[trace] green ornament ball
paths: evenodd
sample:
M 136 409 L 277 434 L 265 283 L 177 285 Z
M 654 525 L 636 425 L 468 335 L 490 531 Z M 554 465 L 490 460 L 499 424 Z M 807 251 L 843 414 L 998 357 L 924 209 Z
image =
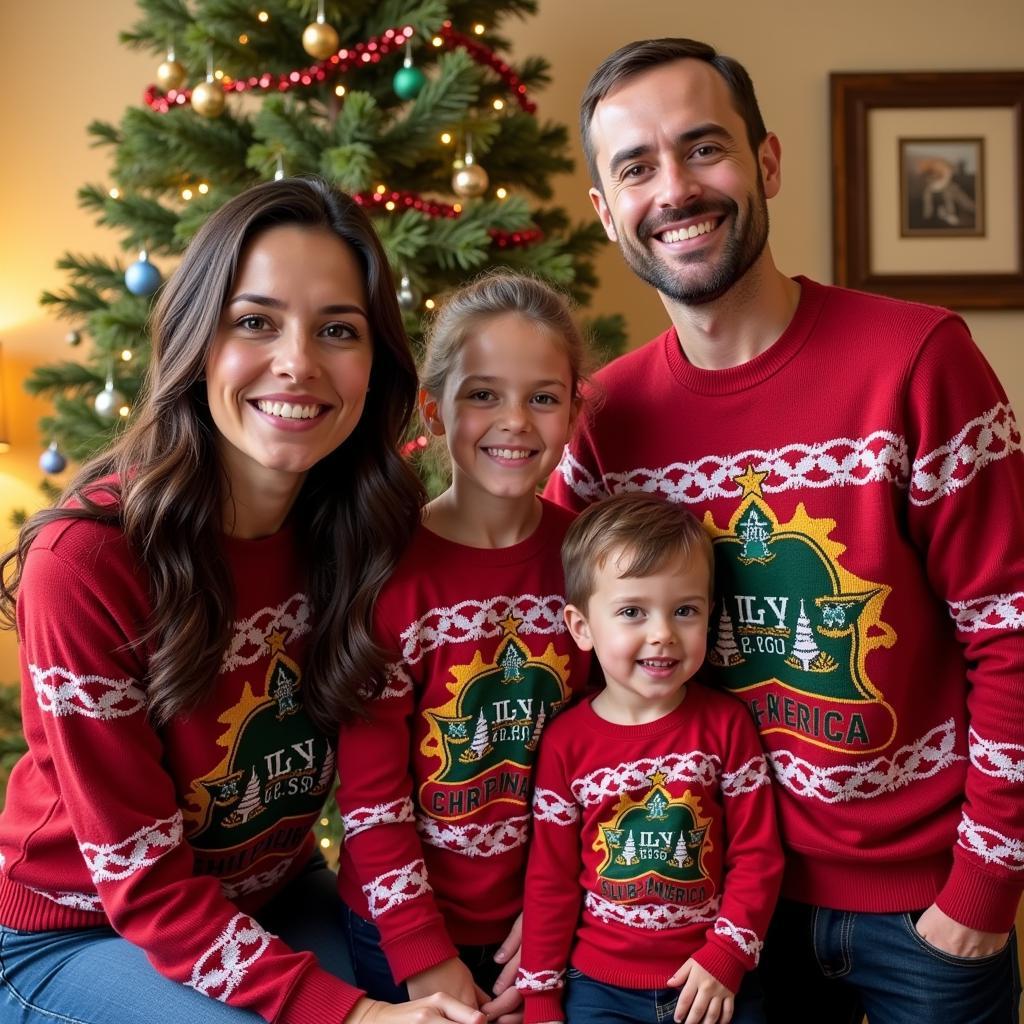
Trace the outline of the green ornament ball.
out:
M 420 69 L 414 66 L 404 66 L 396 72 L 393 81 L 393 87 L 396 94 L 400 99 L 411 100 L 418 96 L 426 81 L 426 77 Z

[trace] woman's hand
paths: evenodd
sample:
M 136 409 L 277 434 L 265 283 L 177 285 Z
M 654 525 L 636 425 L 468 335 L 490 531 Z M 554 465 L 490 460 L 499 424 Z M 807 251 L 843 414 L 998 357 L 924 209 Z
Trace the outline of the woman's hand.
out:
M 407 978 L 405 982 L 410 1000 L 421 999 L 436 993 L 447 994 L 467 1006 L 478 1006 L 477 989 L 472 975 L 469 969 L 458 957 L 451 958 Z
M 477 1010 L 473 1009 L 444 993 L 435 993 L 428 997 L 397 1005 L 364 998 L 358 1001 L 345 1019 L 345 1024 L 446 1024 L 487 1024 L 485 1016 Z

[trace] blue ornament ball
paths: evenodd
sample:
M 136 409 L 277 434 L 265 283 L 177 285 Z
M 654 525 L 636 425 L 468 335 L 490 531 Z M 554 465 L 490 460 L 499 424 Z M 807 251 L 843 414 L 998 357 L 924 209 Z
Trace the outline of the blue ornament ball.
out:
M 141 254 L 139 260 L 128 267 L 125 273 L 125 284 L 128 291 L 137 296 L 147 296 L 153 294 L 161 284 L 161 276 L 159 271 L 148 259 L 145 254 Z
M 426 81 L 426 77 L 420 69 L 414 66 L 404 66 L 396 72 L 393 81 L 393 87 L 396 94 L 400 99 L 411 100 L 418 96 Z
M 67 467 L 67 461 L 65 457 L 59 450 L 56 442 L 52 442 L 49 446 L 42 454 L 39 460 L 40 469 L 47 474 L 59 474 Z

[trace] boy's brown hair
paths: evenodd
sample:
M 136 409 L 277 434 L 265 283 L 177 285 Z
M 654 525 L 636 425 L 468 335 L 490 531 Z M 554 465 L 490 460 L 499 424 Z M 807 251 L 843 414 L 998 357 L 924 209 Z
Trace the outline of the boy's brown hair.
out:
M 688 559 L 702 558 L 708 566 L 710 597 L 714 578 L 714 555 L 710 537 L 691 513 L 682 507 L 646 493 L 631 492 L 615 495 L 588 507 L 569 527 L 561 549 L 567 601 L 584 612 L 594 589 L 595 571 L 603 567 L 613 552 L 622 552 L 628 560 L 620 564 L 621 578 L 643 577 L 656 571 L 674 556 L 680 555 Z

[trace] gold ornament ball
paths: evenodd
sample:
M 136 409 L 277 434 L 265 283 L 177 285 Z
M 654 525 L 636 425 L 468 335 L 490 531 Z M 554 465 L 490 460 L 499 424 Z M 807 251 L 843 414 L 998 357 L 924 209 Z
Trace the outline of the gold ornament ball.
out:
M 337 31 L 330 25 L 325 22 L 313 22 L 308 25 L 303 32 L 302 41 L 303 47 L 309 55 L 319 60 L 324 60 L 339 50 L 340 41 Z
M 467 163 L 455 172 L 452 179 L 452 187 L 454 192 L 462 198 L 474 198 L 483 195 L 487 190 L 489 183 L 489 178 L 486 171 L 479 165 L 474 163 Z
M 187 82 L 187 70 L 179 61 L 169 59 L 160 64 L 156 73 L 158 83 L 164 92 L 180 89 Z
M 219 83 L 204 81 L 197 84 L 192 90 L 191 103 L 196 112 L 202 116 L 209 118 L 215 118 L 221 115 L 225 108 L 226 102 L 223 89 Z

